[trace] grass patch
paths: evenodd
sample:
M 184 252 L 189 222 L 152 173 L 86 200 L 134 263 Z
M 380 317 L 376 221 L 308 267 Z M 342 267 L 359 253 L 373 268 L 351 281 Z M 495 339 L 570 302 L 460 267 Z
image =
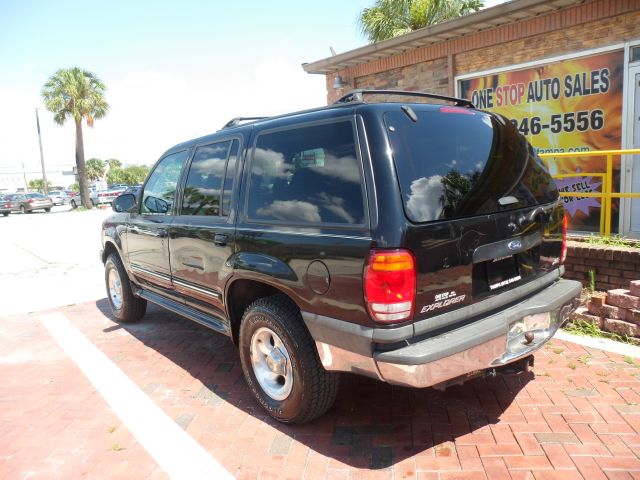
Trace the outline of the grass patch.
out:
M 617 234 L 609 237 L 600 236 L 600 235 L 591 234 L 590 236 L 585 239 L 585 242 L 592 245 L 607 246 L 619 247 L 636 248 L 639 246 L 638 242 L 627 238 L 622 235 Z
M 554 348 L 553 347 L 553 352 L 557 354 L 562 354 L 560 353 L 564 352 L 564 348 L 558 347 Z
M 576 363 L 575 363 L 572 361 L 570 361 L 567 365 L 570 369 L 575 370 L 577 367 Z
M 604 337 L 603 333 L 595 323 L 591 323 L 583 320 L 576 320 L 562 328 L 569 333 L 581 336 L 589 336 L 593 337 L 600 338 Z
M 109 450 L 112 451 L 119 451 L 126 450 L 126 448 L 121 446 L 117 443 L 114 443 L 110 448 Z
M 589 365 L 591 358 L 590 356 L 584 355 L 585 356 L 580 356 L 578 359 L 578 361 L 582 363 L 582 364 Z
M 111 426 L 108 428 L 108 432 L 110 433 L 114 433 L 117 430 L 117 426 Z

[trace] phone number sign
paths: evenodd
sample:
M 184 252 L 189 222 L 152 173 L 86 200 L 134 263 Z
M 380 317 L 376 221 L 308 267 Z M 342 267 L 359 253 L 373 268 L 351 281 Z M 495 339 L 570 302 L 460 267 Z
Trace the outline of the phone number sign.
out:
M 622 120 L 623 50 L 568 59 L 535 66 L 465 79 L 459 81 L 459 95 L 472 101 L 478 108 L 499 113 L 508 118 L 529 141 L 538 153 L 553 153 L 616 149 L 621 147 Z M 581 199 L 570 202 L 579 208 L 570 208 L 573 230 L 598 230 L 600 199 Z M 604 172 L 604 159 L 597 157 L 583 157 L 548 163 L 552 174 Z M 614 186 L 619 183 L 619 166 L 614 164 Z M 571 189 L 572 185 L 561 183 L 565 189 Z

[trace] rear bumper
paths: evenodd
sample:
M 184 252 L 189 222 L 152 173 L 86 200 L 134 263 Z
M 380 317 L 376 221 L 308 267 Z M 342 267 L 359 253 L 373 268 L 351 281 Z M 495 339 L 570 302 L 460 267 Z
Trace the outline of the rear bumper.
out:
M 581 283 L 568 280 L 559 280 L 522 301 L 508 307 L 483 316 L 475 321 L 462 327 L 416 341 L 410 338 L 402 347 L 384 351 L 373 351 L 373 342 L 369 354 L 360 347 L 352 348 L 344 344 L 338 346 L 316 338 L 316 343 L 321 360 L 326 370 L 349 371 L 366 375 L 392 384 L 416 387 L 427 387 L 473 376 L 487 369 L 503 366 L 530 355 L 548 341 L 576 307 L 581 288 Z M 309 317 L 303 314 L 305 321 L 309 326 Z M 314 335 L 314 326 L 309 329 Z

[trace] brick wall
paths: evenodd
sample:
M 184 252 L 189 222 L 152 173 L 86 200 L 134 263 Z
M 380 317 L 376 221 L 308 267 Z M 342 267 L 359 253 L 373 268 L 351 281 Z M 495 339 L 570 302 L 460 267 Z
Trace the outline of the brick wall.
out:
M 447 94 L 454 93 L 453 76 L 512 65 L 619 43 L 640 38 L 640 0 L 594 0 L 554 12 L 493 28 L 432 45 L 408 50 L 402 53 L 328 74 L 326 80 L 329 104 L 352 88 L 399 88 L 411 90 L 423 90 Z M 350 84 L 344 92 L 336 92 L 332 86 L 337 73 Z
M 573 279 L 581 281 L 585 287 L 590 286 L 590 276 L 589 271 L 595 271 L 596 290 L 608 290 L 628 287 L 630 281 L 640 279 L 640 248 L 628 248 L 593 245 L 582 242 L 570 241 L 568 244 L 567 259 L 565 263 L 565 278 Z
M 373 74 L 355 79 L 355 88 L 397 89 L 404 90 L 425 90 L 433 93 L 448 94 L 448 62 L 446 58 L 435 60 L 412 65 L 402 68 L 397 68 L 378 74 Z

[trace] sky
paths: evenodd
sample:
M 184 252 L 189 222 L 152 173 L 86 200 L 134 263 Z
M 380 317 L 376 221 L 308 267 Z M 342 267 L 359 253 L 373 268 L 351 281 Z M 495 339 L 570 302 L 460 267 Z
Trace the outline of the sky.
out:
M 83 125 L 85 158 L 116 158 L 127 164 L 153 164 L 165 150 L 177 143 L 214 132 L 233 117 L 274 115 L 326 104 L 325 76 L 306 74 L 300 65 L 331 56 L 330 46 L 339 54 L 368 44 L 360 32 L 357 21 L 360 10 L 373 4 L 375 0 L 324 0 L 320 2 L 304 2 L 287 0 L 265 1 L 165 0 L 113 0 L 105 3 L 70 0 L 0 0 L 0 167 L 33 170 L 40 165 L 35 109 L 39 108 L 44 156 L 47 167 L 75 165 L 75 130 L 71 119 L 62 127 L 54 123 L 52 114 L 45 109 L 40 94 L 43 84 L 57 69 L 76 66 L 95 73 L 107 86 L 106 97 L 111 109 L 106 117 L 95 122 L 94 129 Z M 489 6 L 501 0 L 489 0 Z

